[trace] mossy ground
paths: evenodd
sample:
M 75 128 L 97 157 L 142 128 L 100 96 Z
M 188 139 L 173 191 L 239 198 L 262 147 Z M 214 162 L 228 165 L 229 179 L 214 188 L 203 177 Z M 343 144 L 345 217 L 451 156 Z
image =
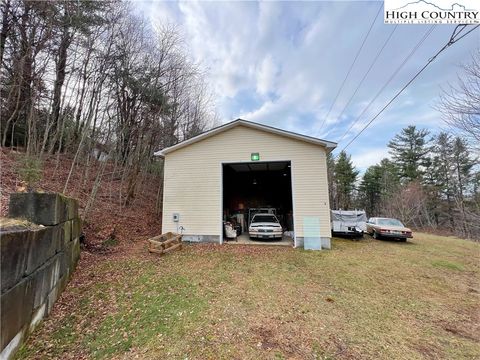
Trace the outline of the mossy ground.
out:
M 416 233 L 415 239 L 406 243 L 365 239 L 358 242 L 340 239 L 333 239 L 333 251 L 313 252 L 280 247 L 193 245 L 166 256 L 136 255 L 110 258 L 106 257 L 94 267 L 78 269 L 75 277 L 82 277 L 85 281 L 72 281 L 53 311 L 18 354 L 17 358 L 170 359 L 420 359 L 430 358 L 471 359 L 479 356 L 480 327 L 479 244 L 455 238 Z

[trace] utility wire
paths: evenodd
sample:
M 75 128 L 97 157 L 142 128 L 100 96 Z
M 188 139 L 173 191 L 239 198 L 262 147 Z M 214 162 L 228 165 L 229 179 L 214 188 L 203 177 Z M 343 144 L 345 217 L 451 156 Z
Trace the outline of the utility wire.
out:
M 450 41 L 452 41 L 456 34 L 458 36 L 462 31 L 468 27 L 468 25 L 467 24 L 463 24 L 461 25 L 457 25 L 457 26 L 453 33 Z M 457 39 L 454 39 L 454 42 L 457 42 L 480 26 L 479 24 L 472 29 Z M 455 32 L 458 27 L 462 27 L 462 29 L 456 33 Z
M 398 26 L 399 25 L 395 25 L 393 29 L 390 33 L 388 37 L 384 42 L 382 46 L 378 52 L 377 53 L 374 59 L 353 93 L 337 117 L 340 120 L 345 111 L 348 107 L 360 88 L 368 75 L 379 58 L 388 43 L 392 37 Z
M 329 109 L 327 114 L 324 118 L 320 126 L 320 129 L 322 129 L 336 102 L 349 76 L 367 40 L 375 23 L 375 22 L 383 8 L 383 4 L 381 4 L 376 14 L 376 15 L 371 24 L 368 31 L 365 36 L 360 47 L 357 52 L 355 57 L 340 87 L 337 92 L 335 97 Z
M 405 65 L 415 53 L 418 49 L 429 36 L 433 31 L 436 25 L 431 25 L 427 30 L 423 36 L 417 43 L 414 47 L 392 74 L 386 82 L 380 89 L 363 110 L 351 124 L 338 141 L 339 142 L 343 140 L 348 133 L 353 127 L 362 117 L 387 87 L 390 83 Z
M 455 28 L 452 36 L 453 36 L 457 35 L 455 36 L 461 35 L 459 34 L 467 28 L 467 26 L 462 24 L 460 29 L 458 25 L 456 28 Z
M 402 87 L 392 98 L 362 129 L 345 147 L 343 147 L 342 151 L 346 149 L 350 144 L 354 142 L 373 121 L 378 118 L 389 105 L 420 75 L 443 51 L 469 34 L 480 26 L 480 25 L 476 25 L 470 30 L 461 36 L 456 38 L 464 29 L 467 25 L 457 25 L 454 31 L 449 40 L 435 55 L 431 57 L 423 67 Z M 457 34 L 457 29 L 461 28 L 459 32 Z

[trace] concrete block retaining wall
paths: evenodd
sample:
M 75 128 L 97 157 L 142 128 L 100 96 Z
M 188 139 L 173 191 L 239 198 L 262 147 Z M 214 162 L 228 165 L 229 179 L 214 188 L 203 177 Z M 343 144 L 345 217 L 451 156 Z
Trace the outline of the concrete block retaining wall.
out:
M 1 325 L 0 344 L 0 359 L 9 359 L 44 316 L 50 312 L 54 303 L 65 287 L 76 266 L 80 253 L 81 221 L 78 214 L 78 204 L 76 200 L 52 193 L 17 193 L 10 196 L 9 217 L 25 219 L 37 225 L 21 225 L 0 229 L 0 238 L 1 258 L 0 262 L 1 280 L 1 306 L 0 311 Z

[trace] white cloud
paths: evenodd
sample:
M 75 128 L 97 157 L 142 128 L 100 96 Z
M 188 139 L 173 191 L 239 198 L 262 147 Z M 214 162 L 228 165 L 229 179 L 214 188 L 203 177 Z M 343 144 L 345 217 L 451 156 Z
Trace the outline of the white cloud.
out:
M 257 80 L 256 89 L 259 94 L 264 95 L 271 91 L 275 88 L 275 78 L 278 72 L 278 68 L 269 54 L 268 56 L 264 58 L 259 68 L 257 75 Z
M 239 117 L 315 136 L 325 137 L 334 141 L 338 140 L 425 32 L 426 26 L 399 26 L 387 47 L 341 119 L 337 118 L 381 45 L 392 29 L 392 25 L 384 25 L 381 13 L 370 36 L 324 126 L 320 127 L 344 77 L 381 2 L 332 1 L 312 2 L 206 2 L 182 1 L 146 3 L 152 20 L 157 22 L 172 21 L 177 23 L 183 32 L 192 60 L 207 68 L 208 83 L 216 95 L 217 106 L 224 121 Z M 439 126 L 440 115 L 432 107 L 439 92 L 439 86 L 455 79 L 458 63 L 465 60 L 474 46 L 478 47 L 480 31 L 451 47 L 395 102 L 348 149 L 359 167 L 371 165 L 386 154 L 386 143 L 404 126 L 412 123 L 435 130 Z M 344 139 L 341 146 L 361 130 L 365 124 L 394 94 L 450 37 L 453 27 L 443 25 L 437 27 L 384 92 Z M 348 26 L 344 26 L 346 17 L 360 19 Z M 370 146 L 367 152 L 363 147 L 366 142 Z M 376 136 L 381 133 L 381 140 Z
M 357 168 L 363 172 L 370 166 L 379 163 L 382 159 L 390 157 L 388 152 L 388 148 L 379 149 L 377 148 L 373 148 L 361 149 L 361 148 L 356 151 L 351 153 L 352 160 L 354 164 Z

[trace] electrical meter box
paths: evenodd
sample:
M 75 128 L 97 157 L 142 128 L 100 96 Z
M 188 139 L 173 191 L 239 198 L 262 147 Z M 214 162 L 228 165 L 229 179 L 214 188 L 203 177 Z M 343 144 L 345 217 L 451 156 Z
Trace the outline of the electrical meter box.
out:
M 173 213 L 173 221 L 175 222 L 179 222 L 179 217 L 180 217 L 179 213 Z

